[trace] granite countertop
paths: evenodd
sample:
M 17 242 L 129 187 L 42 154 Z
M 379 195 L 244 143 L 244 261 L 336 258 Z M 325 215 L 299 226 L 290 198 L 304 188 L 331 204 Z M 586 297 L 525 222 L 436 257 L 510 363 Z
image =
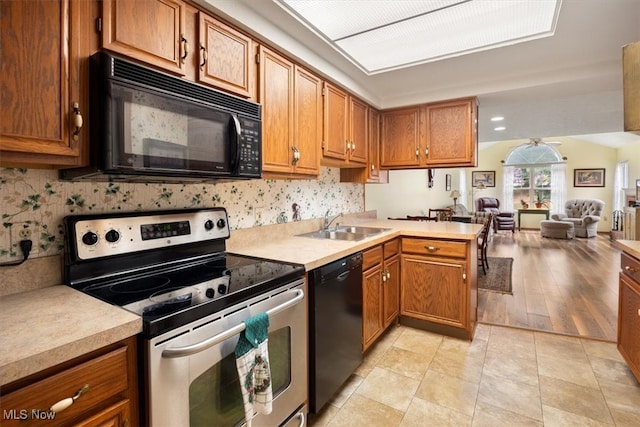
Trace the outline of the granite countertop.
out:
M 60 285 L 0 297 L 0 386 L 137 334 L 142 331 L 142 321 L 139 316 L 80 292 L 68 286 Z
M 67 286 L 59 285 L 7 295 L 0 299 L 0 386 L 19 379 L 142 332 L 142 318 L 118 307 L 106 303 Z M 471 224 L 452 222 L 424 222 L 362 219 L 346 224 L 373 227 L 388 228 L 388 230 L 357 242 L 282 235 L 272 236 L 260 235 L 258 244 L 252 239 L 240 239 L 235 244 L 227 246 L 228 252 L 301 264 L 310 270 L 348 255 L 399 236 L 409 236 L 474 241 L 482 228 L 481 224 Z M 242 230 L 254 236 L 261 230 Z
M 615 240 L 616 245 L 620 247 L 623 251 L 633 256 L 638 259 L 640 259 L 640 241 L 636 240 Z

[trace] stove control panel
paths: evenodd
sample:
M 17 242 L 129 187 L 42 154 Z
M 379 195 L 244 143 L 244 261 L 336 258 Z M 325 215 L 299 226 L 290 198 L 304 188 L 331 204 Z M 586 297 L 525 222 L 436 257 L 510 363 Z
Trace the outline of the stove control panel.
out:
M 228 238 L 230 234 L 226 210 L 219 208 L 212 208 L 202 210 L 182 212 L 178 211 L 166 212 L 155 214 L 149 213 L 142 215 L 135 213 L 118 216 L 112 215 L 80 216 L 76 219 L 69 219 L 77 253 L 77 258 L 86 260 L 153 249 L 170 247 L 176 245 Z

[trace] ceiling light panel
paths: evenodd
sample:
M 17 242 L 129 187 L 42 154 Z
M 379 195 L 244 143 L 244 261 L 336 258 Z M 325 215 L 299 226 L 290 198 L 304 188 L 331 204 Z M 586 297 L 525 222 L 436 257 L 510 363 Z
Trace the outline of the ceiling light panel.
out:
M 315 31 L 369 75 L 395 69 L 548 36 L 554 33 L 561 0 L 464 0 L 452 1 L 330 0 L 321 1 L 299 0 L 274 0 Z M 288 8 L 296 8 L 294 13 Z

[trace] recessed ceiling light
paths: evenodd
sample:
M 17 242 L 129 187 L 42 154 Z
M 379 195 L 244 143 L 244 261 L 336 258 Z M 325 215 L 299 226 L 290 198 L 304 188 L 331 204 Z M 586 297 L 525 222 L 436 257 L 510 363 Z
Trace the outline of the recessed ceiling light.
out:
M 489 119 L 493 122 L 495 122 L 504 120 L 504 117 L 500 116 L 496 116 Z
M 272 0 L 366 73 L 370 75 L 476 52 L 500 47 L 554 35 L 562 0 L 533 1 L 529 0 L 489 1 L 455 0 L 405 0 L 401 1 L 357 0 L 311 1 L 307 0 Z
M 495 126 L 494 131 L 503 131 L 507 128 L 503 126 L 499 126 L 501 127 L 496 127 Z

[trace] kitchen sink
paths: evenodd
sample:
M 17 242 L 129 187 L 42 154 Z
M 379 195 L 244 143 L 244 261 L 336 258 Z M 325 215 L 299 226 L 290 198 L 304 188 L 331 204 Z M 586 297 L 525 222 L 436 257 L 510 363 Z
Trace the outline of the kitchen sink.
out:
M 320 239 L 358 241 L 373 235 L 389 230 L 389 229 L 384 228 L 362 227 L 356 226 L 339 226 L 334 228 L 324 229 L 317 231 L 298 235 L 302 237 L 308 237 Z

